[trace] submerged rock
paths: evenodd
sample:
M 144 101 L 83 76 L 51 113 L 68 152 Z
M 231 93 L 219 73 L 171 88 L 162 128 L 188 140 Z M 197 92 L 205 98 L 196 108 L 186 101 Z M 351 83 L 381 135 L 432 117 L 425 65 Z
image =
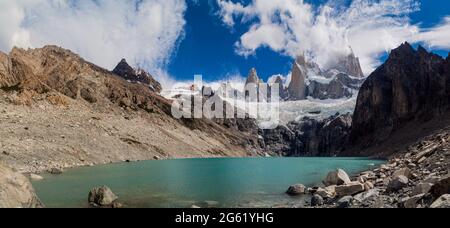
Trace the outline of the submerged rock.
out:
M 298 184 L 290 186 L 286 193 L 289 195 L 293 195 L 292 196 L 304 194 L 306 193 L 306 187 L 302 184 Z
M 59 175 L 63 173 L 63 170 L 59 168 L 51 168 L 49 171 L 49 173 L 55 175 Z

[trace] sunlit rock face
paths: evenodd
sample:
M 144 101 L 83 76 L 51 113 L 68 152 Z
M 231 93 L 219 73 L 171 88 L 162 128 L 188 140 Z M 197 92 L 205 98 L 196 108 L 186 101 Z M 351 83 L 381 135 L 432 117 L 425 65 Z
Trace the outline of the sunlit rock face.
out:
M 292 70 L 291 82 L 288 88 L 289 96 L 289 100 L 302 100 L 306 98 L 306 64 L 305 57 L 303 56 L 299 56 L 293 65 Z

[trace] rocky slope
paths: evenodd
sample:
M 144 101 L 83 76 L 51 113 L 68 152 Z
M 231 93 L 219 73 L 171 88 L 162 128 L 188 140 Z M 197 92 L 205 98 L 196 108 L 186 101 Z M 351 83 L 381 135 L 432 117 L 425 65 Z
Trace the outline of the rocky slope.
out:
M 31 208 L 44 207 L 37 197 L 31 184 L 27 178 L 21 174 L 14 172 L 1 163 L 0 166 L 0 208 Z
M 134 69 L 129 65 L 125 59 L 122 59 L 112 72 L 128 81 L 133 82 L 141 83 L 150 87 L 150 89 L 154 92 L 160 93 L 162 91 L 162 87 L 160 83 L 154 79 L 151 75 L 142 69 Z
M 0 144 L 0 160 L 22 172 L 38 172 L 54 168 L 65 168 L 77 166 L 100 164 L 120 161 L 194 157 L 240 156 L 258 155 L 248 142 L 258 137 L 251 132 L 240 131 L 217 123 L 212 120 L 203 119 L 188 121 L 173 119 L 171 115 L 171 101 L 160 96 L 146 84 L 130 82 L 111 72 L 86 61 L 68 50 L 53 46 L 47 46 L 39 49 L 24 50 L 15 48 L 8 54 L 0 53 L 0 136 L 3 140 Z
M 323 183 L 327 186 L 319 186 L 307 189 L 309 190 L 304 193 L 313 195 L 312 200 L 306 203 L 306 207 L 349 208 L 450 208 L 450 128 L 444 128 L 429 136 L 417 140 L 417 142 L 406 149 L 398 152 L 388 163 L 374 170 L 364 172 L 352 178 L 346 176 L 345 172 L 340 171 L 337 175 L 329 175 L 331 182 L 327 181 Z
M 444 59 L 427 51 L 420 46 L 416 51 L 406 42 L 398 48 L 392 51 L 387 61 L 368 77 L 360 91 L 353 119 L 353 127 L 351 137 L 351 142 L 355 147 L 347 153 L 353 155 L 389 155 L 414 142 L 419 138 L 430 134 L 450 124 L 450 58 Z

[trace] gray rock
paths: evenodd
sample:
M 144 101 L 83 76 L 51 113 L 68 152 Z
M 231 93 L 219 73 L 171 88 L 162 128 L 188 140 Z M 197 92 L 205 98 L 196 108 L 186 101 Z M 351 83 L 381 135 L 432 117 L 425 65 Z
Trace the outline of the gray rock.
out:
M 445 194 L 450 194 L 450 175 L 447 175 L 447 176 L 443 178 L 434 185 L 433 186 L 430 191 L 433 197 L 437 198 Z
M 323 182 L 325 186 L 330 186 L 335 185 L 340 186 L 338 185 L 343 185 L 351 183 L 351 181 L 348 175 L 344 170 L 340 169 L 337 170 L 329 173 L 326 178 Z
M 393 177 L 395 178 L 399 176 L 404 176 L 408 178 L 411 178 L 411 174 L 412 174 L 411 170 L 408 168 L 403 168 L 401 169 L 400 169 L 394 172 Z
M 433 185 L 434 184 L 426 183 L 421 183 L 417 185 L 413 188 L 411 195 L 415 196 L 416 195 L 424 194 L 428 193 L 431 189 Z
M 51 168 L 49 171 L 49 173 L 55 175 L 59 175 L 63 173 L 63 170 L 59 168 Z
M 337 204 L 337 208 L 348 208 L 352 206 L 354 198 L 350 196 L 346 196 L 344 197 L 339 200 L 338 200 Z
M 34 190 L 31 184 L 27 178 L 23 175 L 19 173 L 15 172 L 8 168 L 0 164 L 0 208 L 36 208 L 43 207 L 43 205 L 40 201 L 36 195 Z
M 365 191 L 368 191 L 374 188 L 374 186 L 372 182 L 366 182 L 365 184 L 364 182 L 364 187 Z
M 426 194 L 418 194 L 420 195 L 416 195 L 411 197 L 406 198 L 403 202 L 403 207 L 406 208 L 417 208 L 417 205 L 418 201 L 422 199 L 425 195 Z
M 387 191 L 390 192 L 396 192 L 402 189 L 408 185 L 409 181 L 410 180 L 406 177 L 401 175 L 400 176 L 393 178 L 389 183 L 387 187 Z
M 450 208 L 450 194 L 446 194 L 444 195 L 443 195 L 433 203 L 430 207 L 431 208 Z
M 321 206 L 324 204 L 324 200 L 320 195 L 316 194 L 312 197 L 311 201 L 311 205 L 312 207 Z
M 324 198 L 328 199 L 333 198 L 336 196 L 336 189 L 335 191 L 336 186 L 334 185 L 323 188 L 318 188 L 315 194 L 319 195 L 323 198 Z
M 30 174 L 30 179 L 34 181 L 40 181 L 44 179 L 42 176 L 35 174 Z
M 97 188 L 93 188 L 89 193 L 88 200 L 89 203 L 94 204 L 100 206 L 108 206 L 113 204 L 118 198 L 112 191 L 109 187 L 105 186 Z
M 286 193 L 289 195 L 298 195 L 305 194 L 306 192 L 306 187 L 302 184 L 298 184 L 290 186 Z
M 358 182 L 352 182 L 345 185 L 337 186 L 336 189 L 336 194 L 339 196 L 349 196 L 357 194 L 364 191 L 365 188 L 364 185 Z
M 365 201 L 377 198 L 380 194 L 378 189 L 371 189 L 371 190 L 358 194 L 354 196 L 354 200 L 359 201 L 357 202 L 363 203 Z

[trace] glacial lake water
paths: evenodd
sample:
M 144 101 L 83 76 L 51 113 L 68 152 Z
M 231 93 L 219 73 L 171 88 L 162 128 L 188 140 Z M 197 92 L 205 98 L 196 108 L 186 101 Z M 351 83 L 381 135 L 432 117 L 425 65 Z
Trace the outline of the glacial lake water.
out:
M 43 175 L 45 180 L 32 182 L 38 195 L 47 207 L 88 207 L 87 198 L 91 188 L 104 185 L 109 186 L 119 197 L 119 201 L 126 207 L 167 208 L 188 208 L 194 205 L 202 207 L 270 207 L 303 205 L 306 198 L 286 196 L 285 192 L 290 185 L 300 183 L 309 186 L 319 185 L 329 171 L 341 168 L 347 171 L 350 176 L 366 170 L 374 169 L 384 161 L 356 158 L 220 158 L 218 159 L 190 159 L 151 161 L 105 165 L 93 167 L 85 167 L 68 170 L 63 175 Z

